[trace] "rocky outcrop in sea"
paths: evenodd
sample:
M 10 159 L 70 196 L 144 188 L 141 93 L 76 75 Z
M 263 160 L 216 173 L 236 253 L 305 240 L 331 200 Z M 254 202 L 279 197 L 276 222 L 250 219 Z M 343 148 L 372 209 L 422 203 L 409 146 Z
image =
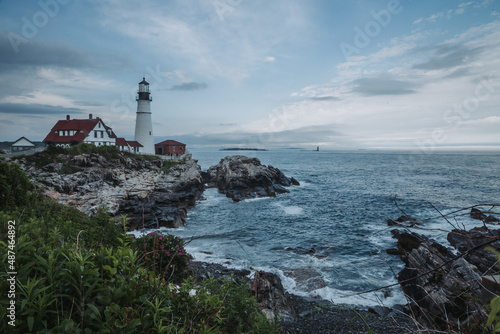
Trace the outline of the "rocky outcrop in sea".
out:
M 290 192 L 285 188 L 294 185 L 299 185 L 299 182 L 293 178 L 286 177 L 279 169 L 272 166 L 262 165 L 258 158 L 251 158 L 240 155 L 224 157 L 217 165 L 210 167 L 204 175 L 204 180 L 209 187 L 216 187 L 222 193 L 236 202 L 246 199 L 269 196 L 273 197 L 277 194 Z
M 276 194 L 290 192 L 285 187 L 300 184 L 295 179 L 286 177 L 280 170 L 272 166 L 263 166 L 257 158 L 250 158 L 240 155 L 223 158 L 220 163 L 209 168 L 206 173 L 202 173 L 200 167 L 189 153 L 166 171 L 162 159 L 148 158 L 119 153 L 107 158 L 100 154 L 84 153 L 79 155 L 55 154 L 49 156 L 49 163 L 40 164 L 40 159 L 47 159 L 46 155 L 33 158 L 20 157 L 17 161 L 26 172 L 28 176 L 38 187 L 41 193 L 63 204 L 73 206 L 87 215 L 92 215 L 104 207 L 112 215 L 116 217 L 126 216 L 129 229 L 166 227 L 175 228 L 183 225 L 189 207 L 193 206 L 202 195 L 205 188 L 205 181 L 210 186 L 218 187 L 219 191 L 236 201 L 259 196 L 276 196 Z

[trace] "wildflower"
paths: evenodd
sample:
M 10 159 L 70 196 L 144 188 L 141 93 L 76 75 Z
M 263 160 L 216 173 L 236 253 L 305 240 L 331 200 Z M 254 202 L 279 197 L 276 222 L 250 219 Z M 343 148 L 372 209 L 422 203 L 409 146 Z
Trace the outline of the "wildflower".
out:
M 150 236 L 153 236 L 153 233 L 151 231 Z
M 163 239 L 160 235 L 159 240 L 163 240 Z
M 160 248 L 163 249 L 164 249 L 164 245 L 160 245 Z
M 168 255 L 166 256 L 170 256 L 170 253 L 169 252 L 165 253 Z
M 182 252 L 180 252 L 179 255 L 182 255 Z

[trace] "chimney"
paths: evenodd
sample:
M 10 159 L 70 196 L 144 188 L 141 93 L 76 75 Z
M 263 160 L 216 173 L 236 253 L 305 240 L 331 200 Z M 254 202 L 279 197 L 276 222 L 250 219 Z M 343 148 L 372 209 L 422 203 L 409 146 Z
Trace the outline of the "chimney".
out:
M 70 119 L 70 115 L 66 115 L 66 120 L 69 121 Z
M 93 118 L 92 114 L 89 114 L 89 119 L 91 120 Z

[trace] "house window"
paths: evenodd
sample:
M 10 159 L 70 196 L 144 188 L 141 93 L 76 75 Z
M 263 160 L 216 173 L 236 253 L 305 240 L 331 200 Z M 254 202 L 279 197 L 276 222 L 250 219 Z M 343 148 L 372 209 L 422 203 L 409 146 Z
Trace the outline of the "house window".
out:
M 98 131 L 94 131 L 94 137 L 97 138 L 98 138 Z
M 100 135 L 102 139 L 104 136 L 104 131 L 100 131 Z
M 99 122 L 98 124 L 98 128 L 101 128 L 101 123 Z
M 176 151 L 176 147 L 174 145 L 173 147 L 173 152 L 175 152 Z

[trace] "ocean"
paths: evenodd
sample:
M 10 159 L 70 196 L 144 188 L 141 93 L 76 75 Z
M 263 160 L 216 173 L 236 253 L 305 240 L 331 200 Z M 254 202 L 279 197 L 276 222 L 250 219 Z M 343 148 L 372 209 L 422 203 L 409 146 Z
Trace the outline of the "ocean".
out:
M 403 267 L 403 262 L 396 256 L 386 254 L 385 249 L 397 247 L 390 231 L 396 227 L 387 226 L 387 219 L 395 219 L 404 214 L 419 219 L 430 219 L 463 208 L 479 204 L 499 204 L 500 177 L 500 153 L 426 153 L 366 151 L 308 151 L 297 149 L 287 149 L 263 151 L 224 151 L 205 149 L 196 149 L 191 152 L 204 171 L 225 156 L 239 154 L 259 158 L 262 164 L 275 166 L 291 177 L 297 178 L 301 185 L 289 187 L 290 192 L 273 198 L 257 198 L 236 203 L 213 189 L 205 190 L 204 199 L 189 211 L 185 226 L 178 229 L 161 229 L 162 232 L 177 235 L 189 242 L 186 249 L 197 260 L 224 264 L 229 267 L 268 271 L 279 275 L 287 291 L 298 295 L 329 300 L 334 303 L 365 306 L 407 304 L 398 286 L 371 293 L 363 292 L 397 283 L 396 275 Z M 457 226 L 469 228 L 482 224 L 466 215 L 449 220 L 438 218 L 426 221 L 419 227 L 410 230 L 430 236 L 447 246 L 446 232 Z

